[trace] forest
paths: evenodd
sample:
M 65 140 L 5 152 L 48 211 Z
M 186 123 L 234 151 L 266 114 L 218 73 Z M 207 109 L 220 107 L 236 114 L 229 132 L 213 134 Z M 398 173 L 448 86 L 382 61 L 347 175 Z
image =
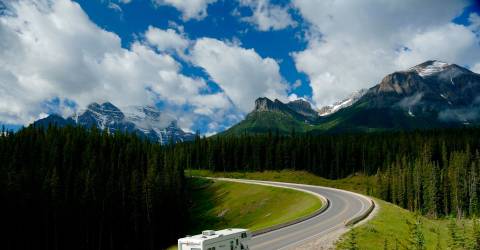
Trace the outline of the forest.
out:
M 265 135 L 247 135 L 236 137 L 232 136 L 197 139 L 194 143 L 177 145 L 186 156 L 181 157 L 187 161 L 186 168 L 205 169 L 216 171 L 255 171 L 289 169 L 298 170 L 305 170 L 326 178 L 333 179 L 343 178 L 355 173 L 377 176 L 377 181 L 371 188 L 371 194 L 409 209 L 433 217 L 455 215 L 459 217 L 480 215 L 480 128 L 456 128 L 435 130 L 340 134 L 318 135 L 293 134 L 286 136 L 275 133 L 269 133 Z
M 162 249 L 175 241 L 185 230 L 185 223 L 188 219 L 187 200 L 182 164 L 167 156 L 175 154 L 175 147 L 165 147 L 142 140 L 132 135 L 120 134 L 109 135 L 94 128 L 88 130 L 77 127 L 39 129 L 30 127 L 15 133 L 2 132 L 0 137 L 0 219 L 3 230 L 2 249 Z
M 3 249 L 162 249 L 184 235 L 190 222 L 189 208 L 190 202 L 189 191 L 184 173 L 184 169 L 206 169 L 214 171 L 255 171 L 289 169 L 304 170 L 326 178 L 338 179 L 357 173 L 373 176 L 378 180 L 372 185 L 370 194 L 433 218 L 446 216 L 471 217 L 480 215 L 480 128 L 470 128 L 401 132 L 386 132 L 318 135 L 300 134 L 281 135 L 274 132 L 263 135 L 217 136 L 206 138 L 197 137 L 195 141 L 163 146 L 128 134 L 103 132 L 95 128 L 87 129 L 79 127 L 49 128 L 37 128 L 30 126 L 15 133 L 2 131 L 0 138 L 0 219 L 6 231 Z

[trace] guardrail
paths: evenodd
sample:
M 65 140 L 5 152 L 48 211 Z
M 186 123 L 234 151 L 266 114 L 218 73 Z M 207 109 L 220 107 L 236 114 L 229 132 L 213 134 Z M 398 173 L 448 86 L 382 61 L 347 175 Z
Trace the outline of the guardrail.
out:
M 294 220 L 292 221 L 283 223 L 266 228 L 258 230 L 252 232 L 252 236 L 255 236 L 263 234 L 277 230 L 286 227 L 305 221 L 319 215 L 320 214 L 327 210 L 330 206 L 330 202 L 327 198 L 323 198 L 326 200 L 326 204 L 321 208 L 314 213 Z
M 374 210 L 375 206 L 375 202 L 372 200 L 370 200 L 371 204 L 368 210 L 363 213 L 360 215 L 349 220 L 350 221 L 345 222 L 345 226 L 352 226 L 368 217 L 373 210 Z

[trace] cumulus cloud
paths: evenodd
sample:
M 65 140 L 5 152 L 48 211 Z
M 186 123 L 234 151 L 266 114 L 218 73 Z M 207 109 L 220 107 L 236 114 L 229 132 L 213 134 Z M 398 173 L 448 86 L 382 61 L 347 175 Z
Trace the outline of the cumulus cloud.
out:
M 176 47 L 166 39 L 159 39 L 155 36 L 147 41 L 135 41 L 127 48 L 122 48 L 120 38 L 115 34 L 102 29 L 91 22 L 78 4 L 69 0 L 23 0 L 13 2 L 8 5 L 10 15 L 0 15 L 0 102 L 0 122 L 16 124 L 27 124 L 47 112 L 53 111 L 67 115 L 76 109 L 80 109 L 92 102 L 110 101 L 118 106 L 143 105 L 153 105 L 160 101 L 181 110 L 186 106 L 192 108 L 193 112 L 178 113 L 190 117 L 190 122 L 202 115 L 208 113 L 225 114 L 217 110 L 231 108 L 227 96 L 208 93 L 205 80 L 181 74 L 181 65 L 169 54 L 154 49 L 147 43 L 152 43 L 161 50 Z M 182 122 L 183 126 L 189 127 L 193 123 Z M 151 27 L 147 32 L 159 32 Z M 171 35 L 167 29 L 167 36 Z
M 480 74 L 480 63 L 475 64 L 472 68 L 472 71 L 478 74 Z
M 287 7 L 282 7 L 271 3 L 270 0 L 239 0 L 240 6 L 245 6 L 250 8 L 252 12 L 251 16 L 242 17 L 241 20 L 252 24 L 259 30 L 263 31 L 274 30 L 278 30 L 286 28 L 290 26 L 296 26 L 297 24 L 292 18 L 288 11 L 290 9 Z
M 452 23 L 452 19 L 458 16 L 468 4 L 468 1 L 444 0 L 445 1 L 432 0 L 418 1 L 414 0 L 396 1 L 367 0 L 363 1 L 341 1 L 327 0 L 323 1 L 307 0 L 294 0 L 293 4 L 310 24 L 307 49 L 293 54 L 297 69 L 307 74 L 313 91 L 312 98 L 318 107 L 328 104 L 345 97 L 350 93 L 358 89 L 370 87 L 380 81 L 383 76 L 394 71 L 405 69 L 430 59 L 435 59 L 472 67 L 480 61 L 473 55 L 480 54 L 479 45 L 479 39 L 470 28 Z
M 194 19 L 201 20 L 207 16 L 207 11 L 208 5 L 217 1 L 218 0 L 151 0 L 157 5 L 168 5 L 173 7 L 180 11 L 184 20 Z
M 189 42 L 185 35 L 179 33 L 173 29 L 168 29 L 164 30 L 151 26 L 149 26 L 145 34 L 146 39 L 148 43 L 154 46 L 161 51 L 170 51 L 172 50 L 180 53 L 184 51 L 188 46 Z
M 203 68 L 209 75 L 220 87 L 238 108 L 244 112 L 252 111 L 255 99 L 261 96 L 266 96 L 272 98 L 286 99 L 287 84 L 284 81 L 279 72 L 279 66 L 276 61 L 270 58 L 262 58 L 252 49 L 245 49 L 235 44 L 231 44 L 218 40 L 210 38 L 204 38 L 197 40 L 191 51 L 191 59 L 193 63 Z
M 476 13 L 471 13 L 469 17 L 469 21 L 470 23 L 469 28 L 473 31 L 478 33 L 479 31 L 480 33 L 480 16 Z

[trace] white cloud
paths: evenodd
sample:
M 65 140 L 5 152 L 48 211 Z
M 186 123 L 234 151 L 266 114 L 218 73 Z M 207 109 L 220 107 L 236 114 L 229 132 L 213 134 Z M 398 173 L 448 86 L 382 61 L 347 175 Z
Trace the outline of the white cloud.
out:
M 197 65 L 203 68 L 228 96 L 237 107 L 244 112 L 252 111 L 255 99 L 261 96 L 266 96 L 272 98 L 279 98 L 285 100 L 287 87 L 279 72 L 279 66 L 276 61 L 270 58 L 262 58 L 252 49 L 245 49 L 233 44 L 229 44 L 215 39 L 207 38 L 202 38 L 196 42 L 191 52 L 192 62 Z
M 172 6 L 182 12 L 182 16 L 184 20 L 194 19 L 201 20 L 207 16 L 207 11 L 208 5 L 217 1 L 218 0 L 152 0 L 155 4 L 160 5 L 167 5 Z
M 474 32 L 479 33 L 480 31 L 480 16 L 476 13 L 471 13 L 469 17 L 469 21 L 470 23 L 469 28 Z
M 127 4 L 131 3 L 132 0 L 119 0 L 119 2 L 123 4 Z
M 108 8 L 112 9 L 113 10 L 118 12 L 122 12 L 123 11 L 121 7 L 118 4 L 111 2 L 108 3 Z
M 91 22 L 78 4 L 69 0 L 23 0 L 12 3 L 9 8 L 16 15 L 4 15 L 0 17 L 0 122 L 16 124 L 26 124 L 38 118 L 40 114 L 48 112 L 51 108 L 48 102 L 56 99 L 61 101 L 57 111 L 65 115 L 72 112 L 71 107 L 67 102 L 74 101 L 80 109 L 92 102 L 110 101 L 120 107 L 134 105 L 151 105 L 161 101 L 181 111 L 183 106 L 191 106 L 194 110 L 203 109 L 197 113 L 180 112 L 176 115 L 186 115 L 181 125 L 189 127 L 197 117 L 204 113 L 213 112 L 217 114 L 215 118 L 221 120 L 220 114 L 226 115 L 221 109 L 229 109 L 228 98 L 213 94 L 202 94 L 208 87 L 203 79 L 185 76 L 180 73 L 182 67 L 172 56 L 154 50 L 143 41 L 134 41 L 129 48 L 122 48 L 120 38 L 115 34 L 102 29 Z M 163 43 L 167 48 L 173 46 Z
M 296 26 L 297 24 L 292 18 L 288 11 L 288 7 L 283 7 L 276 5 L 270 3 L 270 0 L 239 0 L 240 6 L 246 6 L 252 9 L 252 16 L 242 17 L 241 20 L 254 24 L 257 29 L 263 31 L 274 30 L 278 30 L 286 28 L 290 26 Z
M 480 61 L 472 56 L 479 52 L 479 39 L 466 27 L 450 23 L 452 19 L 462 13 L 464 7 L 468 5 L 468 1 L 446 0 L 442 1 L 434 0 L 419 1 L 415 0 L 393 1 L 372 0 L 358 1 L 341 1 L 327 0 L 323 1 L 309 0 L 294 0 L 293 4 L 311 25 L 308 38 L 308 46 L 306 50 L 293 54 L 298 70 L 306 73 L 309 77 L 315 104 L 320 107 L 345 97 L 350 93 L 361 88 L 370 87 L 379 82 L 383 76 L 394 71 L 405 69 L 430 59 L 436 59 L 459 64 L 472 66 Z
M 471 66 L 480 61 L 480 49 L 478 37 L 465 26 L 451 23 L 445 25 L 439 26 L 414 36 L 409 40 L 405 42 L 409 50 L 402 50 L 397 56 L 397 57 L 394 63 L 402 68 L 407 68 L 419 63 L 427 58 L 432 59 L 440 59 L 447 62 L 458 63 L 461 65 L 469 65 Z
M 478 63 L 474 65 L 471 69 L 472 71 L 478 74 L 480 74 L 480 63 Z
M 167 51 L 171 50 L 179 52 L 183 52 L 188 46 L 189 42 L 185 35 L 177 33 L 174 29 L 169 29 L 163 30 L 155 27 L 149 26 L 149 27 L 145 34 L 146 39 L 148 43 L 154 46 L 161 51 Z

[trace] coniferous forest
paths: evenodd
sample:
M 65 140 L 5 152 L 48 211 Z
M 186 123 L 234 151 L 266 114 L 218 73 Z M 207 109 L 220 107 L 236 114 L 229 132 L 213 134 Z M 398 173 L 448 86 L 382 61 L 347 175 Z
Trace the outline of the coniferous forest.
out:
M 1 249 L 162 249 L 176 240 L 179 234 L 184 232 L 187 211 L 183 169 L 181 165 L 172 158 L 165 156 L 174 154 L 175 149 L 171 147 L 164 147 L 141 140 L 134 136 L 121 134 L 109 135 L 96 129 L 88 130 L 77 127 L 38 129 L 31 127 L 15 133 L 1 133 L 0 138 L 0 220 L 3 233 Z
M 255 171 L 289 169 L 305 170 L 326 178 L 334 179 L 343 178 L 355 173 L 377 176 L 375 196 L 432 217 L 448 215 L 467 216 L 480 214 L 480 128 L 461 128 L 423 131 L 368 133 L 325 135 L 297 135 L 283 136 L 276 133 L 270 133 L 266 135 L 231 137 L 220 137 L 198 140 L 191 144 L 180 145 L 187 154 L 188 168 L 198 168 L 216 171 Z
M 378 197 L 432 217 L 455 215 L 461 217 L 480 215 L 480 128 L 470 128 L 401 132 L 317 135 L 301 134 L 281 135 L 277 133 L 258 135 L 199 137 L 193 142 L 162 146 L 134 136 L 120 133 L 110 134 L 98 130 L 73 127 L 43 129 L 28 127 L 14 133 L 1 133 L 0 139 L 0 214 L 3 228 L 8 229 L 5 236 L 7 249 L 161 249 L 185 234 L 188 223 L 189 194 L 183 169 L 206 169 L 214 171 L 255 171 L 289 169 L 304 170 L 326 178 L 337 179 L 357 173 L 376 176 L 374 195 Z

